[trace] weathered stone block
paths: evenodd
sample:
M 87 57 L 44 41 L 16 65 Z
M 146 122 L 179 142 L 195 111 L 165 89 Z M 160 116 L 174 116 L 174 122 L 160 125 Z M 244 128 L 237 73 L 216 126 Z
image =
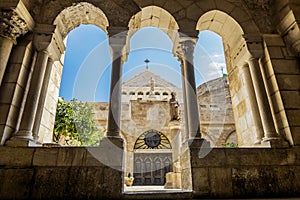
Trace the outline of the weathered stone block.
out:
M 70 176 L 70 171 L 68 167 L 38 167 L 35 174 L 34 181 L 32 188 L 33 188 L 31 198 L 37 199 L 41 199 L 45 198 L 49 199 L 66 198 L 67 198 L 68 184 Z
M 59 148 L 59 150 L 57 160 L 57 166 L 85 166 L 86 156 L 86 149 L 84 148 Z
M 233 193 L 235 197 L 247 196 L 248 197 L 254 197 L 258 196 L 262 194 L 268 194 L 268 195 L 272 194 L 271 190 L 274 179 L 271 174 L 271 168 L 259 168 L 261 169 L 255 168 L 233 168 L 232 171 L 232 179 Z
M 117 155 L 110 154 L 109 151 L 112 152 L 112 151 L 108 149 L 108 150 L 102 148 L 96 147 L 89 147 L 85 149 L 87 149 L 86 156 L 86 161 L 85 165 L 88 166 L 115 166 L 119 167 L 122 166 L 122 160 L 118 159 L 119 155 L 115 154 Z
M 182 189 L 185 190 L 192 190 L 192 180 L 191 173 L 191 169 L 183 169 L 181 173 L 182 175 Z
M 224 165 L 226 161 L 224 149 L 219 149 L 205 148 L 201 149 L 200 148 L 196 149 L 191 149 L 191 166 L 194 167 L 214 166 L 220 166 Z M 206 156 L 202 158 L 203 157 L 199 157 L 200 152 L 202 155 L 204 151 L 206 155 Z
M 231 168 L 209 168 L 209 178 L 211 194 L 212 197 L 223 197 L 221 198 L 227 197 L 231 197 L 233 193 L 232 188 L 231 172 Z
M 283 39 L 279 36 L 281 35 L 265 35 L 264 38 L 264 40 L 268 47 L 269 46 L 285 46 Z
M 210 195 L 211 189 L 209 183 L 209 169 L 207 168 L 194 168 L 193 167 L 192 172 L 193 188 L 195 197 L 200 196 L 198 197 L 208 196 Z
M 258 149 L 225 149 L 226 159 L 226 164 L 229 166 L 244 166 L 255 165 L 259 165 L 261 162 L 260 158 L 258 155 L 260 150 Z
M 36 150 L 34 154 L 33 161 L 33 165 L 36 166 L 56 166 L 57 164 L 57 160 L 59 148 L 36 148 Z
M 286 110 L 286 113 L 289 123 L 290 126 L 294 126 L 299 127 L 300 125 L 300 110 L 296 109 L 292 110 Z
M 288 164 L 287 157 L 287 153 L 286 149 L 257 149 L 257 154 L 256 152 L 257 157 L 259 157 L 260 162 L 257 162 L 258 165 L 286 165 Z
M 92 149 L 90 148 L 87 149 L 86 158 L 86 166 L 101 166 L 102 164 L 99 159 L 98 160 L 96 155 L 94 155 L 94 153 L 89 152 L 89 149 Z
M 102 194 L 104 197 L 108 197 L 118 199 L 116 198 L 121 198 L 122 192 L 123 179 L 123 175 L 122 171 L 117 170 L 112 168 L 106 167 L 103 172 L 103 182 L 101 186 Z
M 0 169 L 0 198 L 3 199 L 29 199 L 30 197 L 30 189 L 32 185 L 32 182 L 34 174 L 34 170 L 32 169 Z
M 281 47 L 274 47 L 272 46 L 267 48 L 270 56 L 273 60 L 273 58 L 276 59 L 283 59 L 284 57 L 283 53 L 281 49 Z
M 300 75 L 276 75 L 276 77 L 280 90 L 294 90 L 299 91 L 300 89 Z
M 0 166 L 24 166 L 24 167 L 33 165 L 32 164 L 32 160 L 35 149 L 33 148 L 19 148 L 7 147 L 4 146 L 0 147 Z
M 206 2 L 202 1 L 198 1 L 200 2 L 197 2 L 198 7 L 205 12 L 210 11 L 211 9 L 216 7 L 215 2 L 216 1 L 210 1 Z

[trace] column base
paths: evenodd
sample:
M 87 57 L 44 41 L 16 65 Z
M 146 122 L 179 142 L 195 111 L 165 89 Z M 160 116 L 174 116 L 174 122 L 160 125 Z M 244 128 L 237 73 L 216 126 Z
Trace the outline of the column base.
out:
M 254 143 L 254 145 L 259 145 L 263 142 L 262 141 L 261 139 L 257 139 Z
M 5 146 L 18 147 L 42 147 L 43 145 L 43 144 L 31 137 L 17 136 L 15 136 L 9 140 L 5 143 Z
M 267 142 L 275 140 L 280 140 L 280 137 L 276 136 L 272 136 L 274 137 L 265 137 L 261 140 L 264 142 Z

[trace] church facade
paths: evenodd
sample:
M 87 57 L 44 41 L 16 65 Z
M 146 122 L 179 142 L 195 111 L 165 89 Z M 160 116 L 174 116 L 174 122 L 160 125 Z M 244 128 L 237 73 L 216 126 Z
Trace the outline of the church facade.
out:
M 181 146 L 185 138 L 184 115 L 184 106 L 182 94 L 182 89 L 169 82 L 151 71 L 147 69 L 141 73 L 122 83 L 121 112 L 121 118 L 120 123 L 121 131 L 121 135 L 125 143 L 125 174 L 131 173 L 135 178 L 134 185 L 165 185 L 166 181 L 165 177 L 167 172 L 173 171 L 173 166 L 180 166 Z M 228 78 L 226 77 L 221 77 L 203 84 L 197 88 L 201 132 L 206 139 L 210 142 L 212 147 L 222 147 L 226 144 L 231 143 L 238 145 L 237 136 L 235 132 L 234 116 L 233 116 Z M 93 107 L 94 115 L 94 119 L 102 132 L 106 132 L 108 113 L 108 103 L 104 102 L 92 102 L 88 103 Z M 146 142 L 148 137 L 153 139 L 154 146 Z M 174 100 L 178 103 L 173 106 L 172 99 L 172 94 L 177 94 Z M 174 114 L 173 107 L 178 107 Z

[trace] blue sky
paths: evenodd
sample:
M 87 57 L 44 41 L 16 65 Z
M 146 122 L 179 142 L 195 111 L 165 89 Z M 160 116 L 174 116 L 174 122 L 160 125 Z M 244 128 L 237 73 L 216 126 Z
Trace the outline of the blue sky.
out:
M 91 25 L 82 25 L 69 33 L 67 41 L 63 72 L 60 91 L 60 96 L 65 98 L 66 101 L 76 98 L 82 101 L 88 101 L 103 102 L 108 101 L 109 94 L 111 67 L 111 58 L 107 35 L 102 30 L 95 26 Z M 169 37 L 162 31 L 156 28 L 150 27 L 146 27 L 136 32 L 132 37 L 130 41 L 130 52 L 127 60 L 123 66 L 123 82 L 146 69 L 144 61 L 146 58 L 150 60 L 149 67 L 150 70 L 181 88 L 180 64 L 174 56 L 172 52 L 173 44 Z M 196 83 L 198 85 L 221 76 L 221 66 L 225 66 L 225 61 L 221 36 L 209 31 L 202 31 L 199 35 L 199 39 L 196 46 L 194 56 Z

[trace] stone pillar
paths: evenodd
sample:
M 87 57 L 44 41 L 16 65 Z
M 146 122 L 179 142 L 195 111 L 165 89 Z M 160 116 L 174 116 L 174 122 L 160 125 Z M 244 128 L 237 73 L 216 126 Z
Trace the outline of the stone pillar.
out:
M 0 36 L 0 69 L 0 85 L 2 85 L 2 81 L 3 77 L 6 67 L 11 51 L 11 50 L 13 46 L 13 40 L 5 37 Z M 1 26 L 0 28 L 1 30 Z
M 0 89 L 0 112 L 3 117 L 0 121 L 0 133 L 1 143 L 0 145 L 4 145 L 7 139 L 9 139 L 16 130 L 17 128 L 18 120 L 21 110 L 22 101 L 24 97 L 26 85 L 29 77 L 30 72 L 31 58 L 33 56 L 32 49 L 32 37 L 30 36 L 25 38 L 14 48 L 11 55 L 11 59 L 9 60 L 7 69 L 3 78 L 2 86 L 1 84 Z
M 110 27 L 109 32 L 112 36 L 109 38 L 110 48 L 111 46 L 112 64 L 111 80 L 110 93 L 109 110 L 108 119 L 107 138 L 120 138 L 120 126 L 121 106 L 121 98 L 122 76 L 122 64 L 123 66 L 122 60 L 123 50 L 125 46 L 126 42 L 127 32 L 121 32 L 122 30 L 115 29 Z
M 278 135 L 276 132 L 272 116 L 271 111 L 269 104 L 261 74 L 260 69 L 259 63 L 257 59 L 253 57 L 251 57 L 248 61 L 250 71 L 254 88 L 256 98 L 258 106 L 261 119 L 262 125 L 264 132 L 263 142 L 264 141 L 268 141 L 274 139 L 278 139 Z
M 262 128 L 262 124 L 261 119 L 255 94 L 252 82 L 252 78 L 250 73 L 248 64 L 246 64 L 241 67 L 242 72 L 244 76 L 244 82 L 246 90 L 249 100 L 252 113 L 252 117 L 254 124 L 254 125 L 256 128 L 256 139 L 255 144 L 260 144 L 264 136 Z
M 182 58 L 179 58 L 181 68 L 182 80 L 183 99 L 184 105 L 184 119 L 185 135 L 183 139 L 184 139 L 184 141 L 188 140 L 189 138 L 189 131 L 188 120 L 189 122 L 188 115 L 188 110 L 187 101 L 186 97 L 187 99 L 186 88 L 186 76 L 184 72 L 184 67 Z
M 37 108 L 33 130 L 33 138 L 34 140 L 38 140 L 39 139 L 38 135 L 42 117 L 43 109 L 44 111 L 44 106 L 46 98 L 47 92 L 48 87 L 51 73 L 52 67 L 54 62 L 53 59 L 49 58 L 48 57 L 48 61 L 45 72 L 43 82 L 41 91 Z
M 187 125 L 188 125 L 189 137 L 190 139 L 197 138 L 201 138 L 200 129 L 200 125 L 198 107 L 196 89 L 194 70 L 194 61 L 193 63 L 194 55 L 194 48 L 196 43 L 194 39 L 190 38 L 187 38 L 180 42 L 183 54 L 183 71 L 184 77 L 185 97 L 185 107 L 187 108 L 186 113 L 188 115 L 187 120 L 188 120 Z
M 4 9 L 0 11 L 1 18 L 0 21 L 0 62 L 0 84 L 1 86 L 3 76 L 8 62 L 13 45 L 16 44 L 16 39 L 21 35 L 23 35 L 28 32 L 28 29 L 26 21 L 20 17 L 19 13 L 13 10 L 6 10 Z
M 37 111 L 44 78 L 48 60 L 49 55 L 47 50 L 52 39 L 52 36 L 54 32 L 55 26 L 51 25 L 41 25 L 36 26 L 34 37 L 33 39 L 35 48 L 37 52 L 37 57 L 35 62 L 32 76 L 28 93 L 23 113 L 21 120 L 19 129 L 13 139 L 19 140 L 19 142 L 16 142 L 15 145 L 20 146 L 28 146 L 29 142 L 34 140 L 33 135 L 33 129 Z
M 37 59 L 35 64 L 31 82 L 26 101 L 23 114 L 18 132 L 17 131 L 16 137 L 21 138 L 32 140 L 33 140 L 33 129 L 35 118 L 37 111 L 41 89 L 42 88 L 43 78 L 47 64 L 48 56 L 46 51 L 39 51 L 37 54 Z

